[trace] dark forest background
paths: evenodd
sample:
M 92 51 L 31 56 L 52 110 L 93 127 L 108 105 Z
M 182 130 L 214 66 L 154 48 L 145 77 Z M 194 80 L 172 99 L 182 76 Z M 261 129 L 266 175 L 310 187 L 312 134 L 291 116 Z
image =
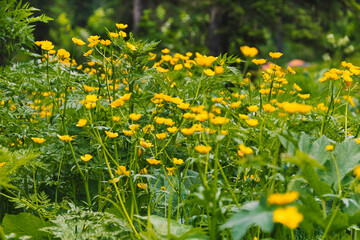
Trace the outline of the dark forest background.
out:
M 125 23 L 129 25 L 128 31 L 132 31 L 136 39 L 160 40 L 159 49 L 166 47 L 173 51 L 180 52 L 195 51 L 214 56 L 228 52 L 232 54 L 239 54 L 239 46 L 246 45 L 258 47 L 261 57 L 266 57 L 269 51 L 276 51 L 285 52 L 284 59 L 289 60 L 298 58 L 308 61 L 328 60 L 333 58 L 340 59 L 356 56 L 360 46 L 360 2 L 352 0 L 237 0 L 135 0 L 53 0 L 49 1 L 39 0 L 29 0 L 30 5 L 41 10 L 38 14 L 43 13 L 54 19 L 48 23 L 37 23 L 34 32 L 35 40 L 50 40 L 58 47 L 69 49 L 73 48 L 72 37 L 77 37 L 86 40 L 89 35 L 97 35 L 106 37 L 106 29 L 115 30 L 115 23 Z

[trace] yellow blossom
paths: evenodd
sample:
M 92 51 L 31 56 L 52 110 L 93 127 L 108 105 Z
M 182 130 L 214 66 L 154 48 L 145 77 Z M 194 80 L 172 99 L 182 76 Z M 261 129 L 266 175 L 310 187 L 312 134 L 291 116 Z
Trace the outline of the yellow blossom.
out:
M 256 112 L 259 108 L 258 106 L 254 105 L 247 107 L 248 111 L 252 112 Z
M 116 133 L 109 131 L 105 131 L 105 135 L 106 133 L 107 137 L 112 138 L 116 138 L 118 135 L 118 133 Z
M 87 44 L 85 42 L 80 39 L 73 37 L 72 40 L 76 45 L 81 46 Z
M 144 189 L 148 188 L 147 184 L 143 183 L 138 183 L 137 185 L 139 188 Z
M 303 216 L 302 214 L 298 212 L 297 208 L 292 206 L 289 206 L 285 208 L 280 208 L 276 209 L 273 213 L 273 221 L 276 222 L 280 223 L 292 229 L 296 229 L 303 220 Z
M 126 24 L 119 23 L 121 24 L 116 23 L 116 27 L 119 29 L 125 29 L 129 26 Z
M 258 54 L 258 50 L 254 47 L 245 46 L 241 46 L 240 49 L 244 56 L 252 58 L 253 57 L 257 55 Z
M 200 153 L 202 154 L 206 154 L 210 152 L 212 148 L 213 147 L 201 145 L 197 145 L 199 146 L 195 146 L 195 150 Z
M 82 127 L 86 125 L 87 121 L 86 119 L 81 119 L 77 122 L 79 123 L 75 126 L 79 127 Z
M 66 135 L 60 136 L 62 135 L 57 134 L 58 138 L 62 141 L 67 142 L 69 142 L 73 140 L 73 137 L 69 136 L 70 135 Z
M 167 128 L 167 131 L 171 133 L 175 133 L 176 132 L 178 128 L 174 126 L 175 127 L 171 127 Z
M 259 124 L 258 120 L 254 119 L 248 119 L 250 120 L 245 120 L 248 125 L 254 127 L 252 126 L 257 126 Z
M 46 139 L 42 138 L 38 138 L 32 137 L 31 139 L 36 143 L 40 144 L 46 141 Z
M 168 170 L 168 174 L 169 176 L 173 176 L 176 169 L 176 167 L 173 167 L 169 168 L 165 168 Z
M 93 157 L 89 154 L 85 154 L 85 155 L 80 157 L 81 159 L 82 160 L 86 162 L 92 159 Z
M 127 47 L 131 50 L 135 51 L 136 49 L 136 47 L 128 42 L 126 42 Z
M 254 59 L 251 61 L 257 65 L 262 65 L 266 63 L 266 59 Z
M 113 116 L 112 118 L 114 122 L 118 122 L 120 119 L 120 117 L 118 116 Z
M 239 146 L 239 150 L 243 153 L 247 155 L 252 154 L 253 152 L 253 150 L 249 147 L 244 146 L 246 145 L 240 144 Z
M 41 48 L 46 51 L 52 50 L 54 47 L 54 45 L 52 44 L 53 43 L 47 40 L 44 41 L 42 41 Z
M 297 73 L 289 66 L 288 65 L 287 70 L 290 72 L 288 73 L 295 74 Z
M 146 159 L 147 162 L 152 165 L 158 165 L 161 161 L 160 160 L 152 159 Z
M 230 121 L 229 120 L 229 119 L 225 117 L 218 116 L 218 117 L 212 118 L 211 117 L 210 122 L 215 125 L 222 125 Z
M 297 91 L 302 91 L 302 90 L 295 82 L 293 85 L 293 88 Z
M 127 171 L 125 166 L 121 166 L 123 165 L 119 166 L 118 165 L 116 172 L 115 170 L 115 174 L 120 175 L 124 175 L 128 176 L 130 175 L 130 171 Z
M 285 205 L 293 202 L 299 197 L 299 193 L 295 191 L 292 191 L 290 192 L 282 194 L 280 193 L 275 193 L 270 195 L 267 200 L 268 204 L 275 205 Z
M 271 57 L 275 59 L 276 59 L 280 58 L 283 54 L 284 53 L 276 52 L 270 52 L 269 55 Z
M 326 148 L 327 151 L 333 151 L 334 150 L 334 146 L 332 145 L 327 145 Z
M 356 178 L 360 180 L 360 165 L 357 165 L 354 169 L 354 174 Z
M 270 104 L 267 104 L 263 105 L 263 107 L 264 111 L 270 113 L 275 111 L 277 109 L 275 107 Z
M 0 164 L 0 168 L 1 168 L 7 163 L 5 162 L 1 162 Z
M 167 135 L 167 132 L 163 132 L 165 133 L 156 134 L 156 137 L 160 140 L 165 139 Z
M 215 72 L 210 69 L 205 69 L 203 70 L 206 75 L 209 76 L 214 76 L 215 74 Z
M 172 159 L 174 164 L 179 165 L 180 165 L 184 163 L 183 159 L 180 159 L 174 158 Z
M 246 120 L 250 117 L 247 115 L 243 114 L 239 114 L 239 117 L 244 120 Z
M 307 99 L 310 98 L 310 94 L 302 94 L 298 93 L 298 96 L 303 99 Z
M 91 94 L 92 95 L 87 95 L 86 97 L 86 101 L 91 102 L 96 102 L 98 99 L 97 95 Z
M 219 75 L 223 73 L 224 72 L 224 68 L 221 66 L 215 66 L 214 69 L 215 74 L 218 74 Z
M 131 113 L 129 116 L 130 119 L 134 121 L 136 121 L 140 119 L 142 115 L 141 114 Z

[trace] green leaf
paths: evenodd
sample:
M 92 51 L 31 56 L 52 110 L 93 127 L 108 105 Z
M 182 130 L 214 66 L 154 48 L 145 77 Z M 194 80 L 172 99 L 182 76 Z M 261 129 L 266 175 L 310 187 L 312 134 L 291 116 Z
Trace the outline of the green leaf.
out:
M 171 219 L 170 224 L 170 233 L 171 239 L 177 238 L 180 239 L 207 239 L 207 237 L 202 230 L 203 229 L 198 228 L 194 228 L 190 226 L 183 224 L 181 224 Z M 161 239 L 166 239 L 168 236 L 168 219 L 166 218 L 161 217 L 153 215 L 151 216 L 150 217 L 150 221 L 152 225 L 153 229 L 154 230 L 150 230 L 150 234 L 153 236 L 154 235 Z M 147 237 L 149 235 L 149 231 L 147 232 L 140 233 L 143 237 Z
M 40 231 L 39 229 L 49 225 L 49 223 L 43 224 L 43 222 L 37 217 L 29 213 L 24 212 L 17 215 L 14 215 L 6 214 L 3 220 L 3 225 L 4 231 L 7 235 L 13 233 L 15 233 L 17 237 L 26 236 L 30 236 L 34 238 L 35 239 L 42 239 L 42 238 L 47 236 L 47 233 Z
M 315 193 L 319 196 L 321 196 L 325 194 L 332 193 L 331 187 L 326 183 L 320 180 L 318 173 L 315 170 L 315 168 L 324 169 L 324 167 L 315 160 L 308 155 L 308 154 L 297 151 L 295 156 L 285 158 L 285 161 L 295 164 L 301 169 L 301 173 L 308 182 L 310 186 L 314 189 Z
M 318 139 L 313 143 L 312 144 L 311 150 L 308 153 L 318 162 L 323 165 L 329 158 L 330 157 L 330 153 L 326 150 L 326 146 L 330 144 L 330 143 L 329 139 L 325 136 L 324 135 Z
M 273 219 L 273 212 L 266 209 L 260 206 L 258 202 L 251 202 L 252 205 L 250 209 L 242 208 L 239 212 L 235 214 L 225 223 L 220 227 L 221 230 L 227 228 L 231 228 L 233 236 L 233 239 L 241 239 L 245 235 L 247 231 L 252 225 L 256 225 L 260 227 L 264 232 L 271 232 L 273 228 L 274 224 Z
M 337 145 L 333 153 L 334 156 L 339 169 L 340 177 L 340 179 L 343 179 L 347 173 L 353 171 L 356 165 L 360 164 L 360 146 L 354 140 L 350 140 Z

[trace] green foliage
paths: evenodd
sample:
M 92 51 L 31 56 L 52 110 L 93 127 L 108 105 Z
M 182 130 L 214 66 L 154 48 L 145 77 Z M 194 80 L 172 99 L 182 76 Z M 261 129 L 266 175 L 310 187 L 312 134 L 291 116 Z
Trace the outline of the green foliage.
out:
M 37 8 L 31 7 L 29 3 L 22 4 L 22 1 L 12 0 L 5 0 L 0 2 L 0 66 L 7 64 L 7 62 L 13 60 L 14 52 L 20 53 L 21 52 L 26 53 L 25 47 L 32 47 L 34 40 L 33 32 L 35 27 L 32 23 L 41 22 L 46 23 L 53 19 L 43 14 L 39 16 L 32 16 L 35 11 L 40 11 Z

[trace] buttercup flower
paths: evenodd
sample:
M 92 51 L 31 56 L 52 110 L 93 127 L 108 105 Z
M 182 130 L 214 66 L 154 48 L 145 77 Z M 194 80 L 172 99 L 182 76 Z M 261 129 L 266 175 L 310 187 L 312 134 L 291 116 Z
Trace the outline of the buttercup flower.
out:
M 267 200 L 268 204 L 277 205 L 285 205 L 291 203 L 296 200 L 299 196 L 299 193 L 294 191 L 286 193 L 283 194 L 279 193 L 275 193 L 270 195 Z
M 112 138 L 114 138 L 118 136 L 118 133 L 111 132 L 109 131 L 105 131 L 105 132 L 107 136 L 107 137 Z
M 303 220 L 303 216 L 302 214 L 298 212 L 297 208 L 292 206 L 289 206 L 285 208 L 280 208 L 276 209 L 273 213 L 273 221 L 276 222 L 280 223 L 292 229 L 296 229 Z
M 79 127 L 82 127 L 86 125 L 87 121 L 86 119 L 81 119 L 77 122 L 79 123 L 75 126 Z
M 152 159 L 146 159 L 147 162 L 152 165 L 158 165 L 161 161 L 160 160 Z
M 275 59 L 276 59 L 280 58 L 283 54 L 284 53 L 276 52 L 270 52 L 269 55 L 271 57 Z
M 212 148 L 213 147 L 201 145 L 197 145 L 199 146 L 195 146 L 195 150 L 200 153 L 202 154 L 206 154 L 210 152 Z
M 89 154 L 85 154 L 85 155 L 80 157 L 81 159 L 82 160 L 86 162 L 92 159 L 93 157 Z
M 46 139 L 42 138 L 38 138 L 32 137 L 31 139 L 36 143 L 40 144 L 46 141 Z

